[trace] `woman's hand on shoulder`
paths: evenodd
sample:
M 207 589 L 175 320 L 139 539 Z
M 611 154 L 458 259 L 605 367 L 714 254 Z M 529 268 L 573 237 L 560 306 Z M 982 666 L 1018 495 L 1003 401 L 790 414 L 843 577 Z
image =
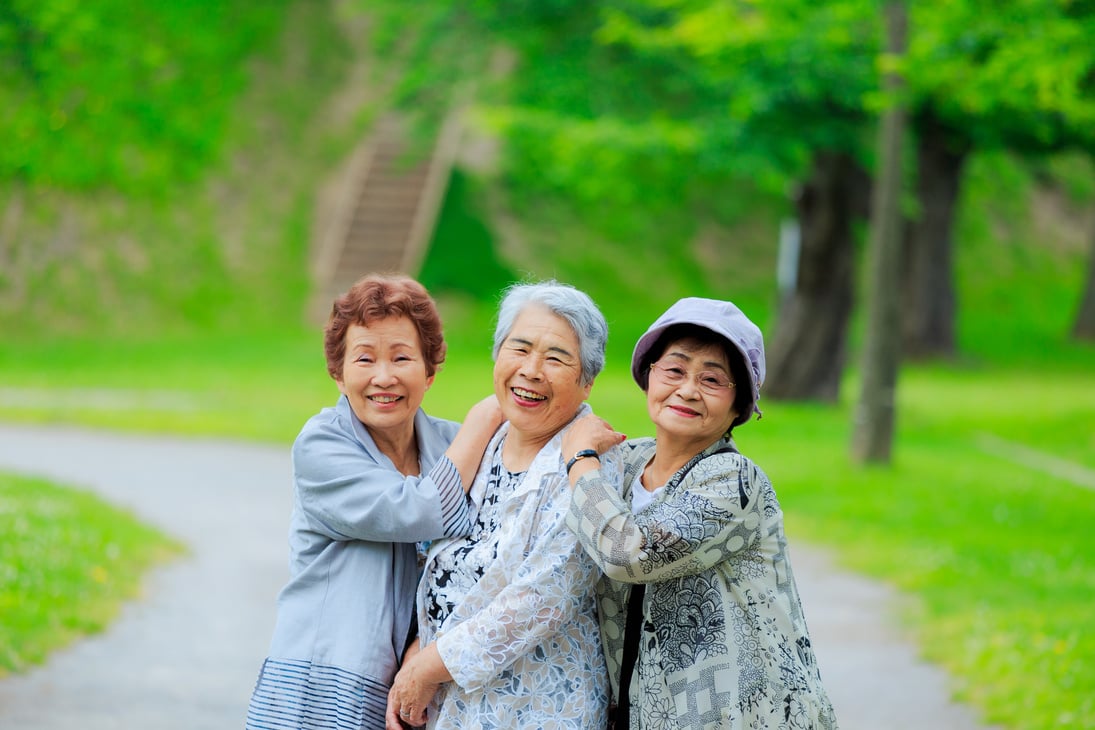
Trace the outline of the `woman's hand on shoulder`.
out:
M 466 415 L 464 423 L 480 428 L 492 435 L 501 426 L 505 419 L 501 408 L 496 396 L 492 394 L 471 406 Z
M 596 451 L 598 455 L 604 454 L 609 449 L 621 443 L 626 439 L 626 435 L 615 431 L 606 420 L 594 414 L 589 414 L 576 420 L 563 434 L 561 442 L 561 448 L 564 459 L 569 459 L 581 450 L 592 449 Z
M 483 454 L 491 438 L 504 421 L 501 408 L 496 396 L 493 394 L 471 406 L 456 436 L 445 453 L 455 465 L 461 476 L 461 480 L 465 493 L 470 489 Z

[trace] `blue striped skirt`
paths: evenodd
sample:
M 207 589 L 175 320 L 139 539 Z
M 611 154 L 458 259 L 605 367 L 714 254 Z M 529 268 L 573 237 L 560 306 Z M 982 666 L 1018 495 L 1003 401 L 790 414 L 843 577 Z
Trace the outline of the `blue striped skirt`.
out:
M 336 667 L 317 665 L 307 661 L 268 659 L 264 663 L 251 698 L 246 723 L 246 730 L 383 730 L 388 691 L 388 687 L 376 681 Z

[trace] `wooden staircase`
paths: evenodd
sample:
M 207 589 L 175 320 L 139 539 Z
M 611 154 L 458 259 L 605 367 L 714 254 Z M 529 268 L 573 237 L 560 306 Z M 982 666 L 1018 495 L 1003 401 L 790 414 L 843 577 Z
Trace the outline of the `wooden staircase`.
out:
M 332 301 L 363 275 L 374 272 L 401 272 L 414 277 L 418 274 L 441 207 L 459 142 L 460 128 L 458 115 L 453 113 L 444 124 L 429 158 L 408 163 L 406 142 L 400 122 L 394 116 L 378 122 L 362 152 L 355 157 L 334 216 L 320 245 L 314 263 L 314 297 L 311 310 L 316 321 L 326 321 Z

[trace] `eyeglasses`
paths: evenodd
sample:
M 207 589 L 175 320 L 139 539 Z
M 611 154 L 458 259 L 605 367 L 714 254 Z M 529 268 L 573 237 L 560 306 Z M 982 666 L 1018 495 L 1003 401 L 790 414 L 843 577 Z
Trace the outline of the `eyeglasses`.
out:
M 715 371 L 702 371 L 694 375 L 700 390 L 709 395 L 722 395 L 736 384 L 725 375 Z M 656 374 L 663 383 L 670 385 L 681 385 L 691 373 L 678 365 L 660 361 L 650 364 L 651 371 Z

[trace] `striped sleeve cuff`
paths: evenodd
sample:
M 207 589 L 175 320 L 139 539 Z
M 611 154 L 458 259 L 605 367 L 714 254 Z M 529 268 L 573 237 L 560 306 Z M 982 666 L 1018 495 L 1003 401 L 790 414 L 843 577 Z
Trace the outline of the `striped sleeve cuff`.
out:
M 468 508 L 468 502 L 462 484 L 459 472 L 453 462 L 446 456 L 441 456 L 429 473 L 429 478 L 434 482 L 440 495 L 444 536 L 451 537 L 469 534 L 471 528 L 471 520 Z

